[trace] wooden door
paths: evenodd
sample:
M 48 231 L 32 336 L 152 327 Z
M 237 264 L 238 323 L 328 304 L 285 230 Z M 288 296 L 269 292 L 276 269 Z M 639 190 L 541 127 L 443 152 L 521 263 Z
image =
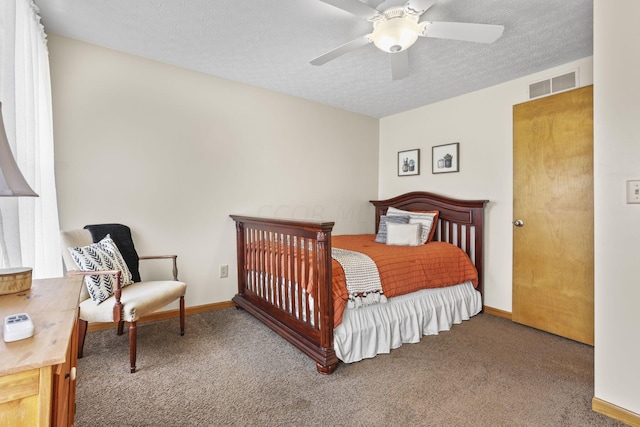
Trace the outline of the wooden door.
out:
M 594 338 L 593 269 L 593 85 L 514 106 L 514 158 L 513 297 L 512 319 L 517 322 L 581 342 L 593 345 Z

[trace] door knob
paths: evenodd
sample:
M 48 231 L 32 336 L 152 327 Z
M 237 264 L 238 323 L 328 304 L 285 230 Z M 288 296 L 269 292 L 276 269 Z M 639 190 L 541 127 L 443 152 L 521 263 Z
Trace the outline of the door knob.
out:
M 521 227 L 525 224 L 524 223 L 522 220 L 518 219 L 513 222 L 513 225 L 517 227 Z

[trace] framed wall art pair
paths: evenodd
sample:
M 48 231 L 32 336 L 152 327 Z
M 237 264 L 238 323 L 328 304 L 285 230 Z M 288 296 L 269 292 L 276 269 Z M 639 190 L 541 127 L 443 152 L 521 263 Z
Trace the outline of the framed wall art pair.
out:
M 432 174 L 459 172 L 459 143 L 451 143 L 432 147 Z M 411 176 L 420 174 L 420 149 L 413 149 L 398 152 L 398 176 Z

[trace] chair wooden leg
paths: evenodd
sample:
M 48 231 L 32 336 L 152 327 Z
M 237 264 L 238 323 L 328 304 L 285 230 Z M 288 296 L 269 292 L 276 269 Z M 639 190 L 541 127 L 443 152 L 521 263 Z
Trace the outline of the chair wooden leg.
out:
M 124 321 L 119 321 L 117 327 L 117 335 L 121 335 L 123 334 L 124 326 Z
M 88 327 L 88 322 L 82 319 L 78 319 L 78 341 L 77 358 L 83 358 L 83 349 Z
M 182 336 L 184 335 L 185 327 L 185 311 L 184 300 L 184 296 L 181 296 L 180 299 L 179 303 L 180 317 L 180 335 Z
M 135 374 L 136 370 L 136 356 L 137 334 L 137 322 L 131 322 L 129 326 L 129 333 L 130 367 L 130 372 Z

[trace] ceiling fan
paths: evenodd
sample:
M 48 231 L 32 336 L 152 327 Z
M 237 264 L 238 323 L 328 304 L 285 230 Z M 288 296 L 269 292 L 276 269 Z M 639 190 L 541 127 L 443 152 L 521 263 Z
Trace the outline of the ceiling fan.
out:
M 409 70 L 407 49 L 414 44 L 419 37 L 427 37 L 486 43 L 492 43 L 502 35 L 505 26 L 470 23 L 419 21 L 420 16 L 435 4 L 436 0 L 408 0 L 404 6 L 392 7 L 380 11 L 375 8 L 357 0 L 319 0 L 348 12 L 366 19 L 372 23 L 374 31 L 344 44 L 310 61 L 314 65 L 321 65 L 357 48 L 373 43 L 382 51 L 390 53 L 392 74 L 393 80 L 399 80 L 408 76 Z M 383 2 L 377 1 L 378 6 Z

